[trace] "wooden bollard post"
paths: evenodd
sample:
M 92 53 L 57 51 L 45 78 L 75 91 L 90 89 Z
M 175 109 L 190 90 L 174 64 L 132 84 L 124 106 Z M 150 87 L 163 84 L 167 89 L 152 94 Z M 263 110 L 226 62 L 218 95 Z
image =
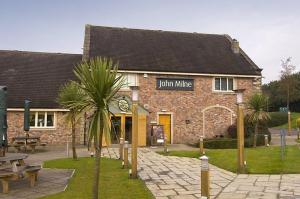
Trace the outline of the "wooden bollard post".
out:
M 300 134 L 299 129 L 298 127 L 297 130 L 297 140 L 299 140 L 300 139 L 300 135 L 298 134 Z
M 128 141 L 125 141 L 124 146 L 124 157 L 123 164 L 123 168 L 128 168 Z
M 120 144 L 119 153 L 120 160 L 123 160 L 123 150 L 124 144 L 124 140 L 121 136 L 120 140 Z
M 200 136 L 199 149 L 200 147 L 200 155 L 201 157 L 204 153 L 204 149 L 203 136 Z
M 209 168 L 208 157 L 204 155 L 200 157 L 201 163 L 201 197 L 203 197 L 209 199 L 210 197 L 210 181 Z
M 265 145 L 266 147 L 269 146 L 268 139 L 268 135 L 264 135 L 265 139 L 264 138 L 265 142 Z

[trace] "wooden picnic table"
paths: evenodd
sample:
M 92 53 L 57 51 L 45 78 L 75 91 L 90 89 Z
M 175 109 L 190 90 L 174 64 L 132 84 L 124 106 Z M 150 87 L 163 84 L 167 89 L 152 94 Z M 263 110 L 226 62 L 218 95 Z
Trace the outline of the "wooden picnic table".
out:
M 13 146 L 19 151 L 20 151 L 20 147 L 23 146 L 24 146 L 26 152 L 27 149 L 27 146 L 29 146 L 33 152 L 34 150 L 35 152 L 35 147 L 40 144 L 40 137 L 38 136 L 19 136 L 17 137 L 13 137 L 12 140 Z
M 42 168 L 41 167 L 40 165 L 26 165 L 24 161 L 28 156 L 28 154 L 18 153 L 6 153 L 6 156 L 2 157 L 0 157 L 0 178 L 2 182 L 2 187 L 3 193 L 8 193 L 9 189 L 9 180 L 18 180 L 23 178 L 26 176 L 28 176 L 30 183 L 30 185 L 32 188 L 37 180 L 38 171 Z
M 24 158 L 25 160 L 28 156 L 28 154 L 18 153 L 5 153 L 7 154 L 3 157 L 0 157 L 0 162 L 4 163 L 7 162 L 14 163 L 12 162 L 17 162 L 21 165 L 24 165 Z

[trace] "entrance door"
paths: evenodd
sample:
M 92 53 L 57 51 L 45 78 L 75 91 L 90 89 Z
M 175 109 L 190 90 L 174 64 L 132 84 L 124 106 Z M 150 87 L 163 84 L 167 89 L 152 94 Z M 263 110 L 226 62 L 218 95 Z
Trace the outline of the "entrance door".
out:
M 119 139 L 121 134 L 121 117 L 117 116 L 111 118 L 112 122 L 111 133 L 110 138 L 111 136 L 111 143 L 113 144 L 117 144 L 119 143 Z
M 112 144 L 118 144 L 121 136 L 121 129 L 122 123 L 121 116 L 116 116 L 111 118 L 112 122 L 111 135 L 111 140 Z M 130 116 L 126 116 L 125 119 L 125 140 L 131 143 L 132 131 L 132 117 Z
M 164 132 L 166 136 L 167 143 L 171 143 L 171 115 L 169 114 L 159 114 L 159 124 L 164 126 Z
M 129 144 L 131 144 L 132 136 L 132 117 L 130 116 L 126 116 L 125 121 L 125 140 L 128 141 Z

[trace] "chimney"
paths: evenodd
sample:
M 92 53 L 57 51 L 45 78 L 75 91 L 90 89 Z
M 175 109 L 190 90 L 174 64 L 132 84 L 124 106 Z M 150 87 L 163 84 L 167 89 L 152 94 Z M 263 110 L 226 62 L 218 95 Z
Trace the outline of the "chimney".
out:
M 233 39 L 231 44 L 231 48 L 234 53 L 237 54 L 239 53 L 239 42 L 235 39 Z

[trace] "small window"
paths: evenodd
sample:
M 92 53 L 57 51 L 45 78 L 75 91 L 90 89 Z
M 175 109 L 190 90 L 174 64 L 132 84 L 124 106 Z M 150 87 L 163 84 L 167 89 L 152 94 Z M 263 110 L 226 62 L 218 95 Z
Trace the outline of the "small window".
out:
M 219 77 L 214 79 L 214 85 L 215 83 L 214 88 L 215 86 L 214 90 L 217 91 L 223 91 L 227 92 L 228 91 L 232 91 L 234 89 L 233 82 L 233 78 L 232 78 Z
M 54 112 L 34 112 L 30 113 L 30 127 L 37 128 L 54 128 Z
M 133 74 L 123 73 L 122 74 L 124 78 L 124 87 L 123 85 L 122 89 L 129 89 L 129 86 L 137 86 L 138 84 L 137 78 L 137 74 Z

